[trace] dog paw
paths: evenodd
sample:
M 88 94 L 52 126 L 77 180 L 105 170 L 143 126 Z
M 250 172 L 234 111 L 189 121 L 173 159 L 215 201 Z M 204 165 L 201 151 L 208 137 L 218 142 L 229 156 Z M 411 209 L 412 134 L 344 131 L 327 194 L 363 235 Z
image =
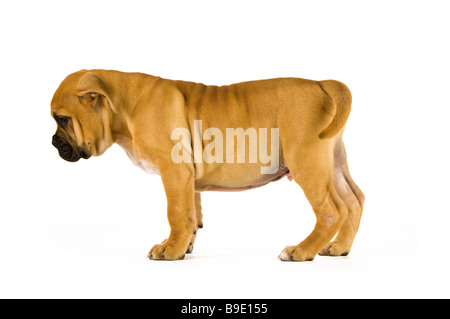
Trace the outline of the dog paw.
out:
M 166 239 L 163 243 L 155 245 L 152 248 L 149 252 L 147 257 L 151 260 L 180 260 L 184 259 L 186 251 L 186 247 L 180 247 L 176 245 L 171 245 Z
M 342 243 L 338 242 L 332 242 L 325 246 L 319 253 L 319 255 L 324 256 L 346 256 L 350 253 L 350 248 L 346 245 Z
M 278 257 L 280 260 L 285 261 L 312 261 L 316 255 L 310 252 L 309 252 L 304 248 L 300 246 L 287 246 Z

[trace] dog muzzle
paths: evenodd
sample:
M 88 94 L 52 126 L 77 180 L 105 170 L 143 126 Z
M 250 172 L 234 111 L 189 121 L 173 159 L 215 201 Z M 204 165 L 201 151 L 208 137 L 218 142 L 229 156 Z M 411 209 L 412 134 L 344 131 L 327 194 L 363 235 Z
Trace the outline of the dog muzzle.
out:
M 52 144 L 58 151 L 61 158 L 67 161 L 72 162 L 76 162 L 81 158 L 87 159 L 91 156 L 88 151 L 83 149 L 84 148 L 78 148 L 80 149 L 76 150 L 71 146 L 71 144 L 64 140 L 56 134 L 54 134 L 52 140 Z

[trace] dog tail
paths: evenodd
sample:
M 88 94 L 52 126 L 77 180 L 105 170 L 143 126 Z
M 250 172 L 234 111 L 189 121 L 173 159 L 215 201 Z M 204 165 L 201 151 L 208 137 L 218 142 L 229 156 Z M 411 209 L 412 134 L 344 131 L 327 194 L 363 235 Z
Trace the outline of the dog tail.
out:
M 326 80 L 318 82 L 323 91 L 329 95 L 334 103 L 335 109 L 335 113 L 333 118 L 331 122 L 328 127 L 323 130 L 319 135 L 319 138 L 322 139 L 330 138 L 336 135 L 344 126 L 349 116 L 351 108 L 352 98 L 351 93 L 347 86 L 340 82 L 333 80 Z

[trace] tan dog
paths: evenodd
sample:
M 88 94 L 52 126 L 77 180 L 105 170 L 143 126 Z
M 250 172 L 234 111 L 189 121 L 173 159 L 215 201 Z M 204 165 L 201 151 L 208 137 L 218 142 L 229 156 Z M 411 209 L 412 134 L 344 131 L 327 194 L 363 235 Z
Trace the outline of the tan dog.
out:
M 258 187 L 286 176 L 301 186 L 316 215 L 317 221 L 313 231 L 301 244 L 286 247 L 278 257 L 283 261 L 312 261 L 316 255 L 344 256 L 349 253 L 358 229 L 363 207 L 364 195 L 352 179 L 348 170 L 344 145 L 342 139 L 343 129 L 350 112 L 351 94 L 345 85 L 336 81 L 315 81 L 292 78 L 285 78 L 248 82 L 219 87 L 181 81 L 174 81 L 139 73 L 126 73 L 102 70 L 82 70 L 68 76 L 56 91 L 51 103 L 51 113 L 58 125 L 53 143 L 62 158 L 71 161 L 102 155 L 114 142 L 123 147 L 133 162 L 146 170 L 160 173 L 167 197 L 168 217 L 171 230 L 168 239 L 154 246 L 148 254 L 149 259 L 166 260 L 183 259 L 186 252 L 191 252 L 198 228 L 203 227 L 200 197 L 200 192 L 208 190 L 242 190 Z M 271 138 L 259 143 L 259 147 L 250 146 L 250 140 L 256 136 L 258 131 L 260 139 L 270 132 Z M 236 138 L 242 137 L 249 140 L 249 147 L 234 144 Z M 226 132 L 226 157 L 220 143 L 224 143 L 221 133 Z M 268 169 L 269 149 L 272 162 Z

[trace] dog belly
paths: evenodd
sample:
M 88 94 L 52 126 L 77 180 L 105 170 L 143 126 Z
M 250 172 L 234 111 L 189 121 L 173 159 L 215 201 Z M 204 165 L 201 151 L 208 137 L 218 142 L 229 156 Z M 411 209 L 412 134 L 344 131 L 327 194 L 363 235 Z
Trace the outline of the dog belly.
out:
M 279 180 L 287 176 L 289 180 L 293 180 L 287 167 L 283 166 L 274 174 L 267 175 L 255 174 L 246 174 L 243 171 L 239 178 L 235 178 L 229 173 L 225 175 L 215 174 L 211 174 L 199 180 L 196 180 L 196 186 L 195 184 L 196 191 L 216 191 L 233 192 L 249 190 L 263 186 L 271 182 Z

